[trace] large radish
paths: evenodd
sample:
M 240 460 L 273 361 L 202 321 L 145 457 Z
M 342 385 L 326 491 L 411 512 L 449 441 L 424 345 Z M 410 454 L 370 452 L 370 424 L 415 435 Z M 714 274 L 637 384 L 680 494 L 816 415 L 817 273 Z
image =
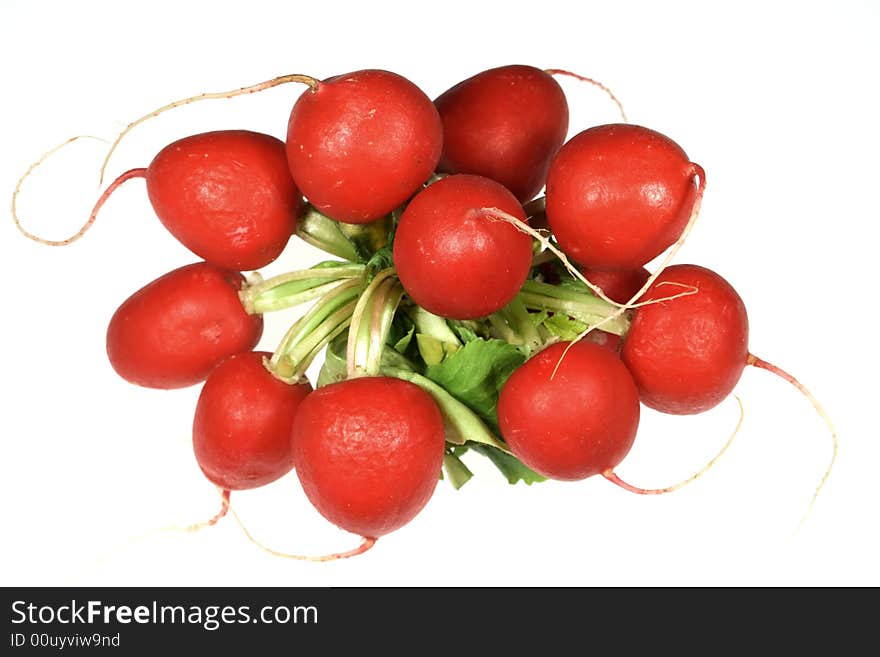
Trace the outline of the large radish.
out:
M 293 424 L 293 452 L 296 471 L 307 497 L 323 516 L 341 528 L 368 538 L 378 538 L 407 524 L 429 502 L 440 476 L 445 444 L 445 429 L 440 411 L 430 395 L 412 383 L 389 377 L 370 376 L 333 383 L 320 388 L 304 398 Z
M 627 124 L 609 124 L 586 129 L 567 142 L 552 161 L 547 179 L 546 202 L 547 220 L 562 250 L 583 266 L 602 269 L 638 269 L 659 255 L 679 238 L 699 203 L 705 183 L 705 174 L 699 165 L 691 162 L 683 150 L 668 137 L 644 127 Z
M 476 174 L 490 178 L 504 185 L 523 203 L 533 198 L 544 186 L 551 160 L 565 140 L 569 119 L 568 105 L 561 87 L 547 72 L 531 66 L 509 65 L 483 71 L 457 84 L 434 100 L 443 122 L 444 142 L 438 170 L 442 172 Z
M 346 223 L 366 223 L 378 219 L 404 203 L 430 177 L 440 157 L 443 138 L 440 118 L 431 100 L 414 84 L 400 75 L 382 70 L 369 69 L 333 77 L 318 83 L 300 96 L 293 108 L 289 119 L 286 145 L 288 162 L 293 178 L 308 200 L 325 215 Z

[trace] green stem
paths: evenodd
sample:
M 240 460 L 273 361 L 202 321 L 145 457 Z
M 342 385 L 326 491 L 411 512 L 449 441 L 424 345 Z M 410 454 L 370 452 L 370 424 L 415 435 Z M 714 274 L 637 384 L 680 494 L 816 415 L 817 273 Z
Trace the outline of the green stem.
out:
M 584 288 L 583 292 L 560 286 L 529 280 L 524 283 L 521 291 L 562 300 L 575 302 L 590 308 L 593 314 L 610 315 L 619 308 L 597 297 Z
M 491 332 L 493 336 L 515 345 L 521 345 L 523 342 L 516 333 L 511 326 L 509 326 L 505 318 L 499 313 L 494 313 L 487 318 L 491 327 Z
M 354 262 L 361 260 L 361 255 L 356 247 L 348 237 L 342 232 L 340 223 L 322 214 L 311 205 L 307 205 L 303 213 L 297 222 L 296 234 L 304 241 L 335 256 Z
M 362 286 L 362 279 L 354 279 L 342 283 L 317 303 L 289 329 L 270 360 L 270 367 L 280 378 L 291 379 L 307 369 L 309 356 L 314 357 L 315 347 L 325 340 L 329 341 L 331 335 L 338 330 L 340 325 L 348 325 L 355 307 L 354 300 L 358 295 Z
M 368 359 L 365 366 L 366 375 L 374 376 L 379 373 L 383 355 L 393 319 L 405 291 L 397 279 L 389 278 L 384 281 L 381 290 L 381 294 L 374 300 L 373 315 L 370 325 L 370 341 Z
M 473 474 L 455 453 L 448 449 L 444 455 L 443 460 L 444 470 L 449 481 L 453 488 L 457 490 L 461 488 L 465 483 L 472 478 Z
M 354 300 L 344 306 L 338 311 L 329 317 L 314 333 L 310 334 L 309 338 L 303 341 L 298 348 L 300 354 L 292 354 L 291 359 L 299 364 L 293 372 L 291 379 L 297 380 L 304 376 L 306 371 L 313 361 L 329 343 L 348 329 L 351 321 L 351 315 L 355 305 Z
M 372 255 L 388 244 L 394 217 L 390 214 L 365 224 L 353 224 L 339 223 L 339 229 L 346 238 L 352 243 L 364 262 L 368 261 Z
M 259 314 L 288 308 L 325 295 L 337 286 L 339 282 L 362 276 L 366 267 L 361 264 L 343 264 L 335 262 L 323 262 L 309 269 L 287 272 L 248 286 L 240 291 L 239 295 L 246 310 L 252 314 Z
M 438 340 L 438 341 L 452 344 L 456 346 L 461 346 L 461 342 L 449 326 L 444 318 L 434 314 L 417 305 L 411 305 L 406 308 L 407 313 L 415 325 L 417 333 L 429 336 Z
M 377 251 L 388 244 L 394 218 L 390 214 L 366 224 L 349 224 L 337 221 L 324 215 L 312 206 L 308 205 L 297 223 L 296 234 L 306 242 L 329 253 L 353 262 L 366 262 Z
M 378 370 L 382 350 L 396 306 L 402 296 L 402 289 L 392 278 L 395 274 L 394 268 L 388 268 L 376 274 L 361 295 L 353 312 L 346 351 L 347 372 L 349 378 L 375 375 Z M 373 329 L 374 319 L 381 325 L 385 317 L 390 312 L 382 340 L 382 344 L 378 345 L 378 349 L 374 347 Z M 400 289 L 400 293 L 391 293 L 396 286 Z M 389 310 L 384 307 L 391 306 Z
M 616 312 L 619 307 L 589 294 L 534 281 L 526 281 L 518 297 L 526 308 L 564 313 L 573 318 L 591 325 L 602 323 L 602 330 L 619 335 L 624 335 L 629 328 L 630 320 L 627 312 L 609 321 L 604 321 Z

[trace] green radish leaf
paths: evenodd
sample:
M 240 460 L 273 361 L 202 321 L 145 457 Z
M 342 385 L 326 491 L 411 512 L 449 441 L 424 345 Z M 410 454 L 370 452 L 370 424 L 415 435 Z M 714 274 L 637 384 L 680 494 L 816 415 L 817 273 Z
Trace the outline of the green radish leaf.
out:
M 587 324 L 564 315 L 559 314 L 555 314 L 546 318 L 543 323 L 546 329 L 552 334 L 563 340 L 574 340 L 587 328 Z
M 389 345 L 401 354 L 406 354 L 415 333 L 415 326 L 411 319 L 404 313 L 395 313 L 389 332 L 387 343 Z
M 412 340 L 414 334 L 415 328 L 414 326 L 411 326 L 408 332 L 403 336 L 393 343 L 393 347 L 398 353 L 405 354 Z
M 541 326 L 547 320 L 550 315 L 549 311 L 545 310 L 534 312 L 529 313 L 529 317 L 532 322 L 535 326 Z
M 419 352 L 427 366 L 437 365 L 444 359 L 446 352 L 445 345 L 447 344 L 429 335 L 419 333 L 415 335 Z
M 467 442 L 482 443 L 504 450 L 506 446 L 493 430 L 471 409 L 452 395 L 442 386 L 412 369 L 408 361 L 392 350 L 388 350 L 383 353 L 382 374 L 403 379 L 417 385 L 431 395 L 443 414 L 447 442 L 457 445 L 463 445 Z M 397 362 L 385 358 L 386 354 L 392 356 Z
M 501 388 L 514 370 L 525 362 L 525 356 L 513 345 L 498 339 L 477 339 L 466 343 L 454 353 L 449 354 L 440 362 L 428 364 L 425 375 L 475 412 L 493 427 L 497 427 L 496 407 Z
M 392 246 L 386 245 L 375 252 L 366 263 L 366 268 L 368 273 L 367 278 L 371 280 L 375 274 L 383 270 L 394 266 L 392 254 Z
M 457 320 L 446 320 L 449 326 L 462 343 L 465 343 L 480 339 L 482 335 L 477 331 L 481 327 L 476 321 L 470 320 L 459 321 Z M 484 333 L 483 337 L 487 337 Z
M 469 448 L 487 457 L 499 470 L 506 478 L 511 485 L 521 481 L 528 485 L 533 483 L 545 481 L 546 478 L 527 467 L 515 457 L 503 451 L 489 445 L 472 443 L 467 443 Z

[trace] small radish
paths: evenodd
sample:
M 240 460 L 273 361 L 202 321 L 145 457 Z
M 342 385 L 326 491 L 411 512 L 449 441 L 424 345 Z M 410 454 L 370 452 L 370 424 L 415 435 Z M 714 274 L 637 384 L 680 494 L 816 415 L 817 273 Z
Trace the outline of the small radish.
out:
M 404 203 L 432 175 L 440 156 L 443 138 L 441 120 L 433 103 L 417 86 L 402 76 L 384 70 L 362 70 L 321 81 L 303 93 L 294 105 L 289 119 L 286 148 L 290 170 L 297 184 L 311 204 L 327 216 L 345 223 L 366 223 L 380 218 Z
M 431 498 L 440 476 L 445 444 L 445 432 L 442 414 L 430 395 L 411 383 L 396 378 L 367 376 L 333 383 L 317 389 L 303 400 L 295 417 L 292 434 L 295 469 L 309 500 L 324 517 L 341 528 L 368 538 L 377 538 L 401 527 L 413 519 Z
M 478 174 L 492 179 L 504 185 L 523 203 L 529 201 L 543 188 L 551 160 L 565 140 L 568 128 L 569 114 L 567 101 L 559 84 L 546 72 L 530 66 L 510 65 L 483 71 L 453 86 L 434 101 L 443 121 L 443 150 L 438 167 L 440 172 Z
M 640 413 L 638 391 L 627 369 L 611 351 L 593 342 L 580 341 L 575 343 L 563 342 L 556 343 L 539 352 L 514 371 L 501 390 L 497 410 L 501 434 L 513 453 L 525 464 L 546 477 L 561 480 L 578 480 L 612 471 L 628 453 L 635 439 Z
M 547 179 L 546 200 L 547 220 L 562 250 L 574 260 L 586 267 L 613 269 L 638 269 L 660 254 L 678 239 L 698 207 L 705 184 L 705 175 L 700 165 L 690 162 L 683 150 L 668 137 L 647 128 L 626 124 L 611 124 L 586 129 L 567 142 L 552 161 Z
M 82 236 L 95 220 L 103 204 L 120 185 L 133 178 L 145 177 L 148 196 L 153 208 L 163 225 L 185 246 L 199 257 L 220 267 L 237 271 L 258 269 L 272 262 L 280 255 L 293 233 L 302 210 L 302 198 L 289 173 L 283 142 L 269 135 L 242 130 L 224 130 L 193 135 L 171 143 L 157 154 L 148 167 L 129 170 L 115 179 L 98 200 L 87 223 L 72 237 L 59 242 L 40 241 L 54 245 L 69 244 Z
M 531 267 L 532 243 L 529 237 L 507 222 L 495 220 L 480 211 L 486 207 L 499 209 L 525 222 L 526 217 L 517 199 L 499 183 L 484 177 L 457 173 L 435 182 L 416 195 L 403 212 L 395 234 L 393 257 L 398 276 L 407 293 L 414 302 L 434 314 L 453 319 L 473 319 L 487 316 L 508 304 L 521 289 Z
M 199 466 L 209 480 L 223 490 L 241 490 L 265 485 L 287 474 L 294 467 L 290 436 L 295 415 L 300 404 L 312 389 L 308 382 L 289 384 L 275 377 L 264 365 L 264 360 L 271 357 L 272 353 L 256 351 L 236 354 L 226 359 L 211 372 L 202 388 L 197 404 L 193 426 L 193 448 Z
M 168 389 L 185 387 L 203 381 L 221 360 L 236 353 L 253 349 L 261 336 L 263 328 L 262 316 L 248 314 L 243 307 L 238 293 L 246 281 L 240 273 L 223 269 L 208 263 L 200 262 L 175 269 L 141 288 L 121 304 L 110 320 L 106 337 L 107 354 L 114 370 L 125 380 L 146 387 Z
M 733 391 L 748 361 L 748 318 L 743 301 L 727 281 L 711 270 L 695 265 L 673 265 L 662 271 L 641 299 L 647 301 L 673 295 L 680 286 L 689 286 L 697 292 L 665 301 L 643 305 L 635 311 L 630 328 L 623 341 L 622 359 L 631 372 L 640 392 L 642 403 L 654 409 L 671 414 L 690 414 L 703 412 L 717 405 Z

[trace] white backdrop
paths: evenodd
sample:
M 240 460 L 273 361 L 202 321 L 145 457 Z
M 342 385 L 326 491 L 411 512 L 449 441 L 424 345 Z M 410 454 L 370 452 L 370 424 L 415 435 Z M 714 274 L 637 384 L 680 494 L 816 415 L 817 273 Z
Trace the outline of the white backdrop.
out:
M 807 402 L 782 381 L 750 367 L 737 389 L 747 410 L 744 425 L 729 453 L 701 481 L 660 498 L 630 495 L 603 480 L 510 487 L 491 467 L 471 458 L 476 477 L 457 493 L 444 483 L 418 518 L 359 558 L 324 564 L 294 562 L 267 555 L 248 542 L 232 518 L 195 535 L 158 529 L 208 518 L 218 507 L 217 494 L 196 467 L 188 436 L 198 388 L 165 392 L 132 387 L 114 375 L 103 352 L 106 323 L 118 304 L 146 281 L 196 259 L 164 231 L 149 207 L 142 181 L 130 181 L 110 199 L 91 233 L 63 250 L 32 243 L 16 232 L 9 214 L 0 223 L 0 247 L 6 274 L 3 319 L 3 419 L 0 465 L 4 538 L 0 545 L 0 583 L 26 585 L 879 585 L 878 489 L 873 480 L 880 454 L 876 416 L 877 321 L 872 266 L 878 215 L 877 42 L 880 14 L 875 2 L 740 4 L 723 10 L 701 3 L 603 2 L 289 3 L 281 2 L 7 2 L 0 4 L 0 54 L 4 75 L 0 196 L 9 200 L 17 179 L 40 154 L 71 135 L 86 133 L 112 139 L 127 122 L 171 100 L 206 91 L 222 91 L 292 72 L 324 77 L 363 68 L 386 68 L 407 76 L 434 97 L 459 80 L 492 66 L 514 63 L 571 69 L 606 82 L 624 102 L 631 121 L 657 129 L 676 140 L 708 173 L 702 215 L 678 260 L 713 267 L 738 289 L 750 311 L 752 351 L 794 372 L 825 405 L 840 433 L 840 456 L 825 489 L 800 531 L 795 531 L 831 454 L 830 434 Z M 196 103 L 134 130 L 111 161 L 110 176 L 147 163 L 162 146 L 187 134 L 222 128 L 245 128 L 285 136 L 287 115 L 301 88 L 289 84 L 252 97 Z M 645 411 L 635 447 L 619 469 L 620 475 L 642 486 L 663 486 L 688 476 L 716 452 L 737 420 L 733 399 L 701 417 L 672 418 Z M 82 141 L 57 154 L 24 183 L 19 205 L 24 224 L 49 238 L 65 237 L 83 221 L 99 192 L 97 172 L 106 144 Z M 358 539 L 329 525 L 311 509 L 293 474 L 264 489 L 233 495 L 233 505 L 256 537 L 279 550 L 315 554 L 354 547 Z M 618 119 L 613 103 L 589 86 L 561 79 L 572 107 L 571 132 Z M 308 266 L 321 254 L 294 241 L 266 274 Z M 268 317 L 261 348 L 272 350 L 296 313 Z

